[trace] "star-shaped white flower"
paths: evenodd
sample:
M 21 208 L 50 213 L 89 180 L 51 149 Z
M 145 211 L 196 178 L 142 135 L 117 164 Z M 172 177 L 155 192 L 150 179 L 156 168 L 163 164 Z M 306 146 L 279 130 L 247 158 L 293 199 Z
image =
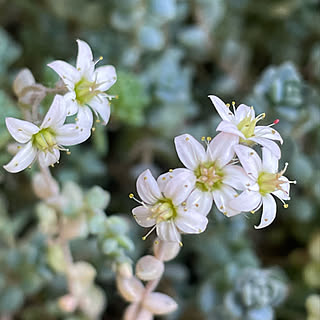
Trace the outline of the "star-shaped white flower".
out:
M 297 183 L 294 181 L 290 181 L 283 175 L 287 167 L 287 163 L 282 171 L 278 172 L 278 159 L 266 148 L 262 148 L 262 161 L 256 152 L 249 147 L 241 145 L 236 145 L 234 148 L 237 155 L 244 169 L 250 178 L 250 180 L 247 185 L 247 189 L 229 203 L 230 207 L 236 210 L 247 212 L 249 211 L 253 213 L 263 206 L 261 221 L 259 225 L 255 227 L 257 229 L 264 228 L 272 223 L 276 216 L 276 202 L 272 195 L 278 197 L 283 203 L 285 208 L 289 207 L 283 200 L 290 200 L 289 194 L 290 188 L 290 183 Z
M 142 201 L 140 206 L 134 208 L 132 212 L 138 224 L 144 227 L 153 227 L 149 233 L 156 228 L 157 235 L 161 240 L 175 242 L 180 242 L 180 233 L 186 233 L 197 234 L 203 232 L 206 228 L 208 221 L 206 217 L 192 209 L 193 205 L 192 200 L 186 201 L 195 183 L 195 178 L 191 177 L 183 172 L 176 174 L 174 179 L 163 180 L 164 175 L 160 176 L 156 181 L 149 170 L 145 170 L 138 178 L 136 184 L 138 193 Z
M 64 95 L 67 103 L 68 115 L 77 114 L 78 123 L 84 126 L 91 128 L 93 123 L 93 115 L 91 109 L 95 112 L 96 116 L 98 113 L 106 124 L 109 120 L 110 114 L 110 105 L 109 100 L 110 96 L 105 93 L 117 80 L 116 72 L 114 67 L 110 65 L 98 67 L 96 70 L 91 49 L 87 43 L 77 39 L 78 47 L 78 53 L 76 65 L 76 68 L 64 61 L 57 60 L 47 65 L 51 68 L 61 77 L 69 92 Z
M 234 102 L 232 103 L 233 111 L 232 113 L 229 104 L 225 104 L 221 99 L 211 94 L 209 97 L 214 105 L 222 120 L 216 130 L 235 135 L 239 137 L 239 142 L 251 146 L 255 144 L 258 144 L 269 149 L 279 160 L 281 156 L 281 152 L 279 147 L 273 140 L 278 140 L 282 145 L 283 141 L 278 132 L 272 128 L 273 125 L 279 123 L 278 119 L 274 121 L 271 125 L 265 126 L 256 126 L 257 122 L 265 118 L 265 113 L 261 114 L 256 117 L 253 107 L 249 107 L 246 105 L 242 104 L 236 108 Z
M 238 138 L 234 135 L 223 133 L 219 133 L 207 146 L 207 150 L 193 137 L 188 134 L 181 135 L 175 138 L 175 144 L 177 153 L 181 161 L 187 169 L 176 169 L 170 174 L 173 175 L 177 172 L 184 172 L 189 179 L 194 181 L 193 190 L 187 201 L 193 203 L 192 209 L 202 214 L 207 215 L 211 208 L 213 200 L 219 210 L 229 217 L 240 212 L 232 209 L 228 206 L 229 201 L 235 198 L 239 194 L 234 189 L 244 190 L 248 179 L 245 171 L 239 166 L 230 163 L 235 155 L 233 147 L 238 142 Z
M 31 165 L 33 161 L 37 158 L 39 162 L 40 166 L 46 167 L 58 162 L 60 155 L 60 150 L 67 151 L 63 146 L 69 146 L 78 144 L 88 139 L 90 135 L 90 129 L 81 127 L 77 124 L 64 124 L 67 115 L 66 110 L 65 102 L 62 96 L 56 95 L 40 127 L 30 122 L 13 118 L 6 118 L 6 125 L 13 138 L 19 143 L 19 150 L 13 158 L 4 168 L 9 172 L 14 173 L 19 172 Z

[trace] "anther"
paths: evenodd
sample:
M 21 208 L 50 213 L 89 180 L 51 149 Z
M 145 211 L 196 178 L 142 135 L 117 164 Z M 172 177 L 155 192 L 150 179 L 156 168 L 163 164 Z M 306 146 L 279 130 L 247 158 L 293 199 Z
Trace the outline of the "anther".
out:
M 129 196 L 130 199 L 134 198 L 134 194 L 132 193 L 130 193 Z
M 286 203 L 282 206 L 286 209 L 286 207 L 287 209 L 289 205 Z
M 279 119 L 275 119 L 273 122 L 273 124 L 277 124 L 281 121 Z
M 202 138 L 201 136 L 201 141 L 206 141 L 204 140 L 206 139 L 204 135 Z
M 169 169 L 169 172 L 172 172 L 173 170 L 174 169 Z

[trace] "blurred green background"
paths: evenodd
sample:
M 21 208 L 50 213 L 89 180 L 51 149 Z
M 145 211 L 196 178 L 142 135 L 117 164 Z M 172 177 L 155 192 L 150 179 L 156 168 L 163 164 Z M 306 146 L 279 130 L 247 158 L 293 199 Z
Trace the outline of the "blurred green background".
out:
M 117 68 L 118 80 L 109 92 L 119 96 L 112 104 L 111 120 L 106 128 L 98 124 L 89 142 L 73 148 L 71 156 L 62 156 L 61 164 L 51 171 L 75 198 L 82 192 L 66 183 L 72 181 L 86 191 L 97 184 L 110 192 L 111 198 L 107 211 L 108 220 L 118 214 L 122 219 L 110 222 L 110 232 L 103 235 L 103 242 L 112 239 L 114 253 L 106 250 L 94 233 L 72 241 L 72 250 L 75 260 L 90 261 L 98 271 L 96 283 L 104 290 L 107 307 L 100 319 L 120 319 L 125 304 L 115 288 L 112 261 L 129 257 L 134 261 L 149 250 L 153 239 L 143 242 L 140 237 L 144 231 L 134 223 L 130 210 L 136 205 L 126 196 L 135 189 L 135 177 L 147 167 L 156 175 L 179 166 L 173 143 L 173 136 L 188 132 L 197 138 L 216 135 L 215 129 L 220 119 L 206 95 L 215 93 L 226 102 L 246 103 L 254 106 L 257 112 L 266 112 L 265 125 L 279 117 L 277 128 L 284 138 L 281 163 L 289 162 L 287 176 L 298 183 L 292 187 L 292 199 L 287 210 L 279 208 L 275 222 L 265 230 L 254 230 L 253 226 L 259 219 L 259 214 L 228 219 L 214 209 L 209 215 L 210 224 L 204 234 L 184 237 L 184 246 L 178 258 L 168 264 L 159 289 L 173 296 L 179 303 L 180 309 L 167 319 L 240 320 L 316 320 L 320 314 L 320 301 L 309 298 L 320 290 L 320 170 L 320 2 L 316 0 L 97 0 L 0 0 L 0 165 L 5 164 L 12 157 L 7 151 L 8 143 L 13 142 L 5 127 L 4 117 L 22 115 L 11 88 L 14 77 L 21 68 L 29 67 L 38 82 L 52 88 L 59 78 L 45 64 L 60 58 L 74 64 L 77 50 L 75 39 L 79 38 L 89 43 L 96 57 L 103 56 L 101 64 L 112 64 Z M 0 171 L 0 319 L 91 319 L 88 313 L 65 314 L 57 309 L 56 299 L 66 292 L 65 280 L 48 255 L 46 236 L 38 222 L 46 219 L 47 210 L 41 208 L 30 187 L 34 169 L 15 175 Z M 49 106 L 51 96 L 42 103 L 43 112 Z M 115 243 L 114 238 L 123 234 L 124 238 Z

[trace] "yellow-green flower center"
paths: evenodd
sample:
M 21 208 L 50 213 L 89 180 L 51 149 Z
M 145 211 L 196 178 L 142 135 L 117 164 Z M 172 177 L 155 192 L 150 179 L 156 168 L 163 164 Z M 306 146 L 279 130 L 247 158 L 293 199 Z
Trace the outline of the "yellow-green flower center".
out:
M 224 175 L 222 170 L 216 166 L 217 165 L 213 162 L 206 162 L 208 163 L 203 163 L 200 165 L 198 167 L 194 172 L 197 178 L 196 187 L 202 191 L 204 192 L 209 191 L 209 192 L 220 188 L 222 184 L 223 178 Z
M 281 184 L 285 183 L 286 182 L 278 179 L 282 176 L 281 173 L 275 173 L 261 172 L 258 177 L 258 178 L 257 182 L 259 186 L 259 190 L 260 194 L 264 196 L 268 194 L 277 190 L 281 190 L 282 189 Z
M 264 118 L 265 116 L 265 114 L 263 113 L 253 119 L 252 118 L 250 115 L 247 116 L 239 122 L 237 126 L 238 130 L 242 132 L 246 139 L 240 138 L 240 143 L 245 143 L 249 145 L 253 145 L 255 143 L 252 141 L 245 140 L 247 139 L 255 136 L 254 132 L 257 122 Z
M 43 129 L 42 129 L 37 133 L 32 136 L 32 142 L 33 146 L 40 150 L 45 151 L 52 150 L 56 145 L 55 133 L 53 132 L 51 128 L 45 128 Z
M 84 78 L 82 78 L 79 82 L 75 84 L 74 90 L 76 95 L 76 99 L 77 101 L 80 105 L 84 105 L 91 101 L 97 94 L 101 93 L 101 91 L 97 90 L 98 85 L 95 81 L 91 82 Z
M 243 133 L 246 138 L 249 138 L 253 136 L 254 135 L 254 131 L 256 124 L 256 119 L 252 120 L 253 119 L 249 116 L 248 116 L 241 120 L 237 126 L 238 129 Z
M 170 220 L 170 219 L 174 219 L 177 215 L 177 209 L 173 204 L 171 199 L 170 199 L 165 198 L 160 200 L 154 205 L 153 205 L 151 209 L 150 209 L 152 213 L 151 217 L 156 220 L 157 223 Z

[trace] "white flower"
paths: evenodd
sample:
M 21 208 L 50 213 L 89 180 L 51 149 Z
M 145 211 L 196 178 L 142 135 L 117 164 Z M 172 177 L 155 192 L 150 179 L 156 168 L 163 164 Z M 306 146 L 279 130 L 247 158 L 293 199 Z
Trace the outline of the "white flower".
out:
M 233 147 L 244 169 L 250 178 L 250 180 L 247 185 L 247 189 L 229 203 L 230 207 L 236 210 L 243 211 L 251 211 L 252 214 L 263 205 L 262 215 L 260 224 L 254 228 L 258 229 L 263 228 L 272 223 L 276 216 L 276 203 L 272 195 L 278 197 L 283 203 L 285 208 L 289 207 L 283 200 L 290 200 L 289 193 L 290 187 L 290 183 L 297 183 L 294 181 L 290 181 L 283 175 L 287 167 L 287 163 L 282 171 L 278 172 L 278 159 L 266 148 L 262 148 L 262 161 L 256 152 L 252 149 L 248 147 L 240 145 Z
M 228 202 L 238 195 L 234 189 L 244 190 L 247 182 L 248 178 L 244 170 L 239 166 L 234 165 L 230 163 L 234 156 L 233 146 L 238 142 L 238 138 L 234 135 L 220 133 L 207 145 L 207 150 L 194 138 L 188 134 L 181 135 L 175 138 L 175 144 L 177 153 L 181 161 L 188 169 L 175 169 L 171 174 L 175 175 L 175 172 L 185 172 L 185 175 L 194 181 L 193 190 L 187 201 L 193 203 L 192 209 L 205 215 L 209 212 L 214 201 L 219 211 L 223 212 L 226 216 L 231 216 L 240 213 L 229 207 Z
M 193 187 L 195 182 L 195 178 L 184 172 L 175 175 L 175 179 L 163 180 L 164 175 L 160 176 L 156 182 L 150 171 L 146 170 L 138 177 L 136 185 L 138 193 L 142 201 L 141 206 L 134 208 L 132 212 L 138 224 L 144 227 L 150 227 L 154 226 L 150 232 L 156 228 L 157 234 L 161 240 L 175 242 L 180 242 L 180 233 L 190 233 L 195 234 L 203 232 L 207 225 L 208 221 L 206 217 L 192 209 L 193 204 L 191 199 L 188 203 L 185 202 Z
M 39 162 L 40 166 L 46 167 L 51 165 L 58 161 L 60 157 L 60 150 L 68 151 L 61 146 L 69 146 L 78 144 L 88 139 L 90 135 L 90 129 L 82 128 L 78 125 L 74 124 L 64 124 L 66 117 L 66 109 L 65 102 L 62 96 L 56 95 L 40 127 L 30 122 L 13 118 L 6 118 L 6 125 L 10 133 L 15 140 L 20 143 L 19 150 L 13 158 L 4 168 L 11 173 L 19 172 L 31 165 L 33 161 L 37 158 Z
M 94 111 L 97 116 L 98 113 L 106 124 L 109 120 L 110 114 L 110 104 L 108 98 L 112 98 L 105 93 L 116 81 L 117 78 L 115 68 L 110 65 L 98 67 L 95 71 L 95 64 L 91 49 L 87 43 L 77 39 L 78 47 L 78 53 L 76 65 L 76 68 L 66 62 L 59 60 L 54 61 L 47 65 L 51 68 L 61 77 L 69 92 L 64 96 L 66 100 L 68 109 L 68 115 L 72 115 L 77 113 L 78 123 L 91 128 L 93 123 L 93 117 L 92 112 L 88 106 Z M 98 61 L 102 59 L 101 57 Z
M 264 112 L 256 117 L 253 107 L 249 107 L 246 105 L 242 104 L 235 109 L 235 102 L 232 102 L 233 112 L 230 109 L 230 105 L 225 103 L 219 98 L 211 94 L 209 97 L 214 105 L 222 120 L 216 130 L 235 135 L 239 137 L 239 142 L 251 146 L 255 144 L 258 144 L 269 149 L 279 160 L 281 156 L 281 152 L 279 147 L 273 140 L 278 140 L 282 145 L 283 141 L 278 132 L 272 128 L 273 125 L 279 123 L 278 119 L 274 121 L 271 125 L 265 126 L 256 126 L 257 122 L 265 118 Z

